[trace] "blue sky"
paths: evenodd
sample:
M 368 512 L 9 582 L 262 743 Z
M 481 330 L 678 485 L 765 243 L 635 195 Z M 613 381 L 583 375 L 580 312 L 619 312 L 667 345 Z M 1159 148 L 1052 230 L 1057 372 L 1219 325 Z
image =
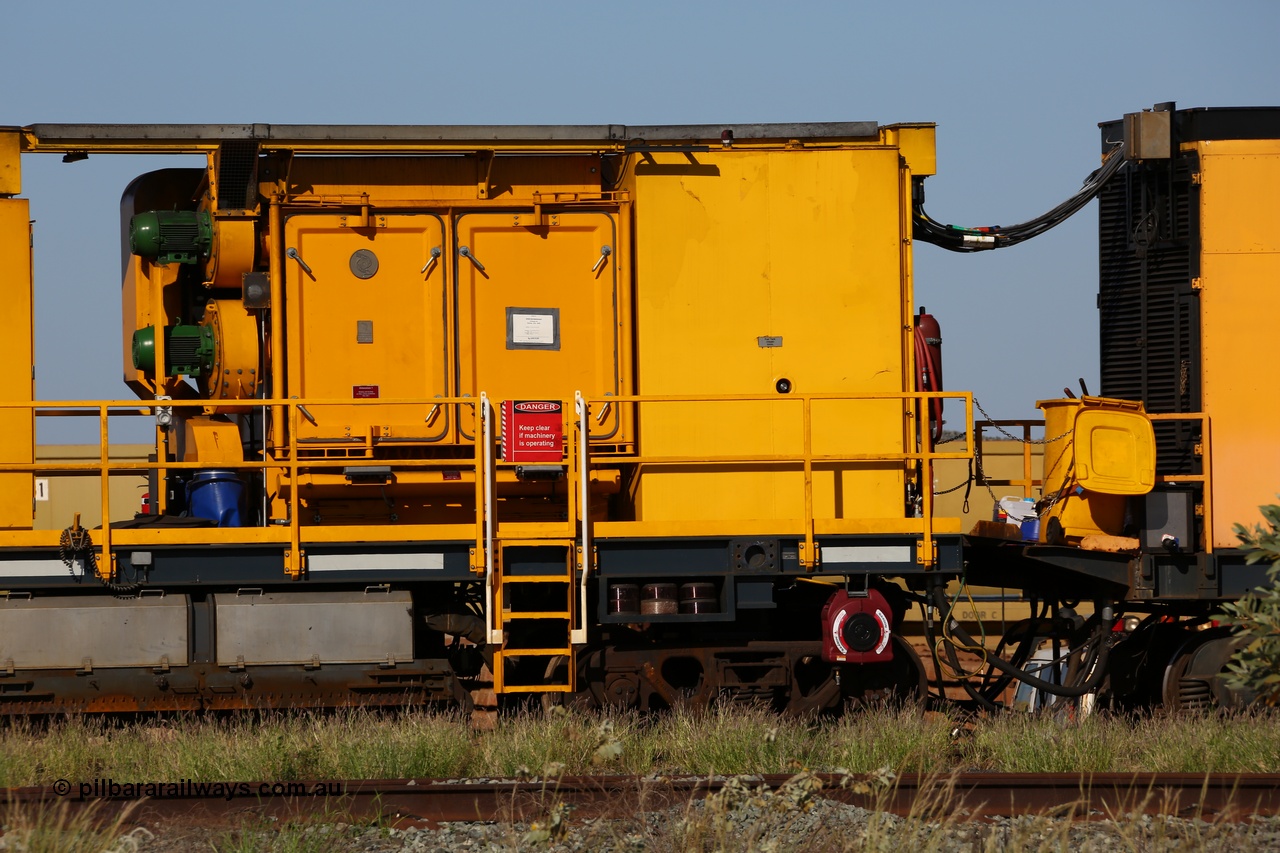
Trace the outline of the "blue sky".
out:
M 968 225 L 1009 224 L 1039 214 L 1071 194 L 1099 161 L 1098 123 L 1171 99 L 1181 107 L 1280 105 L 1280 3 L 1256 2 L 1070 3 L 556 3 L 30 3 L 6 6 L 6 82 L 0 97 L 0 124 L 91 122 L 510 124 L 627 124 L 874 120 L 938 122 L 938 175 L 927 180 L 928 210 L 939 221 Z M 922 243 L 916 246 L 917 300 L 942 322 L 947 385 L 973 390 L 994 417 L 1034 417 L 1034 400 L 1058 395 L 1081 376 L 1097 390 L 1096 204 L 1064 225 L 1027 243 L 994 253 L 955 255 Z M 97 157 L 71 165 L 49 155 L 24 160 L 24 194 L 32 199 L 37 289 L 37 392 L 44 399 L 127 397 L 119 376 L 118 199 L 128 180 L 156 163 L 133 157 Z

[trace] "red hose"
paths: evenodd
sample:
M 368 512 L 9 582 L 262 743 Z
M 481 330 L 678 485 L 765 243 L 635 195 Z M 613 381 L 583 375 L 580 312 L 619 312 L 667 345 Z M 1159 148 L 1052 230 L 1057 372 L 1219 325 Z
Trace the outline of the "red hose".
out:
M 932 316 L 921 311 L 914 328 L 914 344 L 916 360 L 916 383 L 918 391 L 943 391 L 940 352 L 936 356 L 934 351 L 940 349 L 940 330 Z M 933 443 L 941 441 L 943 429 L 943 398 L 935 398 L 928 401 L 928 409 L 932 423 L 930 432 Z M 930 336 L 939 343 L 929 343 Z M 925 330 L 926 323 L 933 328 Z

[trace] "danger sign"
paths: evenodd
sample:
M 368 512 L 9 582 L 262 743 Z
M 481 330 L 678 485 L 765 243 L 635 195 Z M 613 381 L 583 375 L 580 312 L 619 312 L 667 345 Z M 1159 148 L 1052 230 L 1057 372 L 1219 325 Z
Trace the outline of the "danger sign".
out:
M 563 435 L 562 404 L 558 401 L 509 401 L 503 401 L 501 411 L 502 452 L 503 462 L 561 462 L 563 458 Z

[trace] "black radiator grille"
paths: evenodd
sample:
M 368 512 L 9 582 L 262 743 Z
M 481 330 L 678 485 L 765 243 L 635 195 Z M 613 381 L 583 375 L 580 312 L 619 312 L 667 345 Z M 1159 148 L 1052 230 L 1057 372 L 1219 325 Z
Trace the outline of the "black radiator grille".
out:
M 1132 163 L 1111 181 L 1100 195 L 1100 334 L 1101 392 L 1104 396 L 1141 400 L 1150 413 L 1192 412 L 1199 409 L 1198 298 L 1190 283 L 1196 274 L 1198 237 L 1196 188 L 1192 182 L 1195 160 L 1188 155 L 1171 162 Z M 1197 473 L 1192 449 L 1199 431 L 1179 423 L 1158 423 L 1156 429 L 1159 474 Z
M 165 342 L 167 367 L 171 372 L 175 367 L 195 365 L 198 361 L 199 357 L 200 338 L 192 336 L 186 336 L 172 337 L 170 329 L 166 329 L 166 337 Z
M 217 184 L 218 204 L 221 210 L 251 209 L 257 206 L 256 168 L 258 154 L 257 142 L 250 141 L 225 141 L 220 144 L 218 155 Z
M 164 249 L 168 251 L 191 252 L 198 251 L 197 240 L 199 233 L 198 226 L 194 223 L 182 223 L 166 223 L 163 227 L 162 236 Z

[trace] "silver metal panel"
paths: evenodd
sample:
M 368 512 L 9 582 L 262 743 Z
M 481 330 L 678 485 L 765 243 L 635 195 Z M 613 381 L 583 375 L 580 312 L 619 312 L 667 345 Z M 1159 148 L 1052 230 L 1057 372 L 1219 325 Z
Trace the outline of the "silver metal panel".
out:
M 638 126 L 626 128 L 627 139 L 641 139 L 651 141 L 708 141 L 721 142 L 723 131 L 730 130 L 733 140 L 840 138 L 861 138 L 878 136 L 878 122 L 858 122 L 796 123 L 765 123 L 706 125 Z
M 307 568 L 309 572 L 346 571 L 423 570 L 435 571 L 444 569 L 444 553 L 412 553 L 398 554 L 376 553 L 360 553 L 358 554 L 310 554 L 307 558 Z
M 731 131 L 734 140 L 785 139 L 834 139 L 875 137 L 879 131 L 877 122 L 852 122 L 637 126 L 615 125 L 481 125 L 469 126 L 393 125 L 173 124 L 81 124 L 37 123 L 25 127 L 43 147 L 54 148 L 82 142 L 101 142 L 140 140 L 173 144 L 249 140 L 285 145 L 291 143 L 372 143 L 503 142 L 680 141 L 720 141 L 723 130 Z
M 895 545 L 893 546 L 825 546 L 821 548 L 821 559 L 824 564 L 873 563 L 909 563 L 912 558 L 911 545 Z
M 1158 552 L 1166 548 L 1165 535 L 1174 537 L 1178 542 L 1168 544 L 1173 550 L 1190 549 L 1194 542 L 1194 495 L 1189 491 L 1153 491 L 1143 496 L 1144 522 L 1141 535 L 1143 551 Z
M 103 595 L 0 600 L 0 666 L 11 659 L 15 669 L 41 669 L 82 668 L 87 660 L 93 668 L 180 666 L 188 663 L 188 597 L 184 595 L 139 598 L 125 601 Z
M 1165 111 L 1150 111 L 1146 112 L 1126 114 L 1124 118 L 1125 144 L 1124 154 L 1126 159 L 1169 159 L 1172 154 L 1172 140 L 1170 124 L 1172 113 Z
M 73 567 L 69 567 L 59 559 L 35 560 L 8 560 L 0 561 L 0 579 L 7 578 L 30 577 L 65 577 L 71 574 L 78 576 L 84 575 L 83 560 L 76 558 Z
M 407 591 L 388 592 L 301 592 L 243 595 L 212 595 L 216 628 L 216 656 L 218 665 L 318 664 L 406 662 L 413 659 L 412 598 Z

